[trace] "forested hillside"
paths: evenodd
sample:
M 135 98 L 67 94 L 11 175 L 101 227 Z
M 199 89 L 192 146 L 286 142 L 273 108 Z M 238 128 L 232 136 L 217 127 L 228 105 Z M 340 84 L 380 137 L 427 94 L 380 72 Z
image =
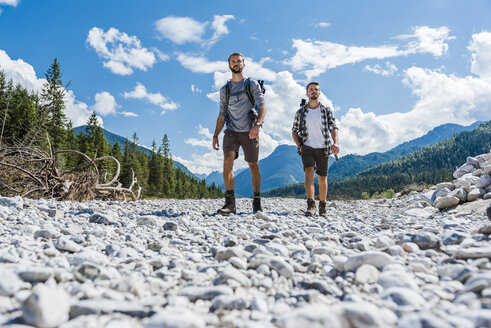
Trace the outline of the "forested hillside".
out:
M 491 148 L 491 121 L 483 123 L 474 130 L 460 133 L 449 139 L 421 149 L 396 160 L 380 164 L 370 169 L 360 172 L 356 177 L 340 181 L 329 182 L 329 197 L 334 198 L 362 198 L 362 194 L 371 196 L 376 193 L 380 193 L 391 189 L 396 192 L 413 183 L 433 184 L 452 179 L 452 174 L 456 167 L 465 162 L 467 157 L 489 152 Z M 305 197 L 305 192 L 303 184 L 298 184 L 272 190 L 264 195 L 266 196 Z
M 214 185 L 207 187 L 205 181 L 200 181 L 185 174 L 182 170 L 174 168 L 171 156 L 171 147 L 167 135 L 163 133 L 161 145 L 157 145 L 154 141 L 150 155 L 138 148 L 138 138 L 135 133 L 131 141 L 126 140 L 124 147 L 118 143 L 108 143 L 101 128 L 98 124 L 95 112 L 90 117 L 85 128 L 85 133 L 75 134 L 74 129 L 64 114 L 64 99 L 66 86 L 62 82 L 62 73 L 56 58 L 45 75 L 46 81 L 40 94 L 28 90 L 20 85 L 14 85 L 12 81 L 7 81 L 0 67 L 0 148 L 17 147 L 33 147 L 49 154 L 54 151 L 64 149 L 76 150 L 85 154 L 91 158 L 107 156 L 113 156 L 121 163 L 120 181 L 125 188 L 133 182 L 133 172 L 143 197 L 184 198 L 211 198 L 222 197 L 222 191 Z M 77 167 L 86 160 L 73 152 L 57 156 L 58 170 L 63 171 Z M 0 195 L 16 195 L 18 191 L 7 186 L 13 169 L 8 162 L 0 166 Z M 111 161 L 105 160 L 97 164 L 98 171 L 109 180 L 116 174 L 116 164 Z

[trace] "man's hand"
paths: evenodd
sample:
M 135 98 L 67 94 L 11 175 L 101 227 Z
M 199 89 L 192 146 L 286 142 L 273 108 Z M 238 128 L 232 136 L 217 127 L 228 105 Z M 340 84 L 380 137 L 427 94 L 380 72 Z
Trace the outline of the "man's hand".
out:
M 249 138 L 251 139 L 255 139 L 259 138 L 259 133 L 260 127 L 256 125 L 254 125 L 250 131 L 249 134 Z
M 219 150 L 219 141 L 217 136 L 213 136 L 213 142 L 212 140 L 213 149 L 217 151 Z
M 337 144 L 333 144 L 332 146 L 331 144 L 331 150 L 332 154 L 337 155 L 339 152 L 339 146 Z

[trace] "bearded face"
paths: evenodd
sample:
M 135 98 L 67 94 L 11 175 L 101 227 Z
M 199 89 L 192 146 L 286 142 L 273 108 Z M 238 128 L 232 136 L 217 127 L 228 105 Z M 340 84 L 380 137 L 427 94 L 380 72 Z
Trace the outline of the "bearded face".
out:
M 243 70 L 244 66 L 245 66 L 243 57 L 239 56 L 232 56 L 230 59 L 229 63 L 229 67 L 232 72 L 232 73 L 237 74 L 241 73 Z

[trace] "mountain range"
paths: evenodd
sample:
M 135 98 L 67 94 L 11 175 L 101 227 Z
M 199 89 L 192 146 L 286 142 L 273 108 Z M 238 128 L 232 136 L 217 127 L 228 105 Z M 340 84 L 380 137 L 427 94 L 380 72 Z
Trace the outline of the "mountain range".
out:
M 403 156 L 399 159 L 381 163 L 373 167 L 360 172 L 356 176 L 341 180 L 329 182 L 329 197 L 341 199 L 371 197 L 376 198 L 382 195 L 389 197 L 398 191 L 419 189 L 434 184 L 452 179 L 452 175 L 456 168 L 466 161 L 469 156 L 476 156 L 484 153 L 488 153 L 491 148 L 491 121 L 481 123 L 475 130 L 459 132 L 448 139 L 429 145 Z M 305 197 L 304 185 L 300 183 L 274 189 L 263 193 L 267 197 Z
M 125 141 L 128 139 L 126 138 L 111 132 L 103 128 L 102 130 L 106 139 L 109 144 L 113 145 L 118 142 L 122 152 L 124 152 Z M 188 168 L 181 163 L 177 161 L 173 160 L 174 167 L 180 169 L 186 174 L 194 178 L 201 179 L 188 170 Z M 82 126 L 74 127 L 75 135 L 77 135 L 82 132 L 85 133 L 86 124 Z M 144 146 L 138 145 L 137 148 L 142 151 L 144 151 L 147 155 L 151 155 L 152 150 Z
M 436 127 L 423 136 L 403 143 L 385 152 L 375 152 L 364 155 L 349 154 L 342 157 L 336 162 L 331 156 L 330 161 L 329 180 L 334 181 L 341 180 L 355 176 L 360 172 L 385 162 L 398 159 L 404 155 L 409 154 L 426 146 L 434 144 L 450 138 L 458 133 L 475 129 L 482 122 L 476 122 L 468 126 L 464 126 L 456 124 L 444 124 Z M 273 189 L 297 183 L 300 183 L 304 181 L 303 167 L 295 146 L 287 145 L 280 145 L 267 157 L 259 161 L 262 180 L 261 191 L 266 192 Z M 237 195 L 246 197 L 252 194 L 251 176 L 249 170 L 247 169 L 235 174 L 235 191 Z M 208 184 L 214 183 L 220 186 L 224 189 L 223 178 L 220 172 L 214 171 L 205 178 Z

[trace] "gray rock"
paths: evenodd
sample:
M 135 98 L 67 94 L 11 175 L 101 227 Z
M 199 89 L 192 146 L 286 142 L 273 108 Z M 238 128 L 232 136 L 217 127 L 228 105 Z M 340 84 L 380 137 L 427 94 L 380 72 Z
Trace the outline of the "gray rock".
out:
M 423 231 L 414 235 L 411 241 L 418 245 L 419 248 L 423 250 L 430 249 L 439 249 L 441 242 L 439 237 L 433 233 L 425 231 Z
M 171 307 L 169 306 L 155 314 L 149 318 L 144 321 L 144 327 L 147 328 L 204 328 L 206 324 L 205 318 L 201 317 L 197 312 L 189 310 L 185 308 L 177 307 Z
M 17 273 L 20 278 L 25 281 L 33 283 L 36 282 L 44 282 L 46 281 L 53 276 L 53 271 L 51 268 L 31 267 L 33 268 L 28 268 L 20 270 Z
M 484 189 L 490 185 L 491 185 L 491 177 L 487 174 L 483 174 L 476 183 L 476 187 L 479 188 Z
M 158 217 L 153 215 L 143 215 L 145 216 L 140 216 L 137 220 L 137 225 L 146 226 L 157 226 L 158 224 Z
M 38 284 L 33 289 L 32 293 L 22 304 L 22 319 L 28 324 L 38 327 L 55 327 L 68 320 L 70 307 L 70 296 L 62 289 L 58 287 L 52 287 L 42 284 Z
M 438 191 L 437 190 L 436 197 L 443 197 L 449 194 L 451 191 L 450 189 L 445 187 L 446 188 L 443 188 Z
M 368 264 L 363 264 L 356 270 L 355 277 L 356 282 L 361 284 L 378 282 L 377 281 L 379 280 L 380 273 L 375 266 Z
M 222 295 L 226 295 L 228 296 L 233 295 L 233 291 L 230 287 L 224 286 L 189 286 L 181 289 L 178 293 L 178 295 L 187 297 L 193 302 L 197 300 L 210 300 L 217 296 Z
M 486 246 L 484 247 L 474 247 L 458 249 L 455 253 L 455 257 L 458 258 L 462 259 L 477 258 L 490 258 L 491 260 L 491 246 Z
M 379 284 L 386 289 L 394 287 L 400 287 L 407 288 L 413 290 L 418 290 L 418 286 L 409 273 L 399 271 L 395 271 L 389 270 L 391 271 L 385 271 L 380 274 L 379 280 Z
M 210 308 L 210 312 L 218 312 L 236 310 L 240 310 L 248 307 L 249 303 L 244 297 L 238 296 L 219 295 L 213 299 L 212 304 Z
M 214 285 L 219 285 L 225 283 L 228 279 L 232 279 L 238 282 L 244 287 L 250 287 L 251 283 L 248 277 L 240 271 L 232 267 L 227 267 L 220 273 L 214 281 Z
M 75 253 L 81 250 L 82 246 L 79 245 L 73 241 L 66 238 L 67 237 L 62 236 L 58 238 L 57 238 L 54 243 L 54 247 L 60 251 L 65 251 L 73 253 Z
M 434 191 L 427 191 L 429 192 L 425 192 L 420 195 L 420 198 L 425 201 L 429 204 L 434 204 L 434 202 L 436 198 L 436 192 Z
M 111 216 L 107 214 L 98 213 L 94 213 L 96 214 L 91 215 L 89 221 L 91 223 L 101 224 L 106 225 L 114 225 L 116 222 L 116 220 Z
M 452 189 L 453 191 L 455 187 L 452 183 L 448 182 L 443 182 L 436 185 L 435 186 L 435 191 L 437 192 L 445 188 L 446 188 L 451 191 Z
M 447 195 L 447 196 L 436 198 L 433 206 L 441 210 L 444 209 L 457 205 L 460 203 L 460 199 L 454 196 Z
M 461 203 L 462 202 L 465 202 L 467 199 L 467 192 L 463 189 L 465 188 L 457 188 L 448 195 L 453 196 L 459 199 Z
M 36 239 L 40 238 L 49 239 L 53 239 L 57 237 L 58 237 L 59 233 L 57 231 L 48 229 L 42 229 L 35 232 L 34 237 Z
M 489 309 L 468 309 L 468 310 L 457 313 L 455 314 L 458 316 L 467 319 L 472 322 L 472 324 L 476 327 L 491 327 L 491 310 Z
M 467 195 L 467 201 L 470 202 L 477 200 L 479 198 L 484 195 L 484 191 L 483 190 L 478 188 L 473 188 Z
M 459 244 L 466 238 L 467 238 L 471 236 L 467 233 L 459 231 L 446 231 L 443 236 L 442 241 L 443 245 L 455 245 Z
M 453 177 L 456 179 L 458 179 L 464 175 L 469 173 L 475 170 L 476 169 L 473 164 L 465 163 L 455 171 L 454 170 Z
M 0 296 L 11 296 L 13 295 L 22 288 L 23 282 L 21 281 L 16 273 L 9 269 L 0 265 Z
M 70 317 L 73 318 L 84 315 L 96 315 L 116 313 L 120 313 L 134 317 L 143 318 L 152 316 L 155 312 L 149 306 L 142 306 L 133 302 L 111 300 L 109 299 L 86 299 L 84 300 L 80 300 L 73 304 L 69 309 Z
M 347 261 L 344 264 L 344 271 L 356 271 L 361 265 L 366 264 L 370 264 L 378 269 L 382 269 L 386 265 L 390 264 L 395 263 L 395 260 L 389 255 L 385 253 L 377 251 L 367 251 L 360 254 L 349 257 Z
M 164 230 L 171 231 L 177 231 L 178 227 L 177 223 L 176 223 L 172 221 L 166 221 L 163 226 Z
M 411 313 L 403 314 L 397 325 L 398 328 L 421 328 L 425 327 L 440 328 L 453 328 L 453 325 L 452 325 L 443 319 L 432 313 L 428 312 L 422 312 L 418 313 Z
M 382 299 L 390 299 L 399 306 L 410 306 L 419 309 L 424 308 L 426 302 L 425 299 L 412 289 L 401 287 L 393 287 L 387 289 L 382 296 Z

